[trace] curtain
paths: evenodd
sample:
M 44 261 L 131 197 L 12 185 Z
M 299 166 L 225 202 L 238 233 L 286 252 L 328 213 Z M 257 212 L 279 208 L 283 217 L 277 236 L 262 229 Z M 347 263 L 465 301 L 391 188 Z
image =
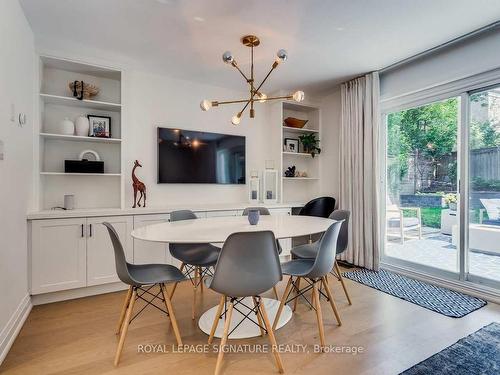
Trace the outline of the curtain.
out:
M 379 195 L 378 176 L 379 128 L 380 124 L 379 103 L 379 80 L 378 73 L 371 73 L 362 77 L 352 80 L 341 85 L 341 111 L 340 158 L 341 162 L 340 175 L 340 191 L 339 202 L 340 208 L 351 211 L 349 242 L 347 250 L 342 254 L 340 259 L 352 264 L 374 270 L 378 270 L 379 266 L 380 246 L 380 226 L 378 214 Z

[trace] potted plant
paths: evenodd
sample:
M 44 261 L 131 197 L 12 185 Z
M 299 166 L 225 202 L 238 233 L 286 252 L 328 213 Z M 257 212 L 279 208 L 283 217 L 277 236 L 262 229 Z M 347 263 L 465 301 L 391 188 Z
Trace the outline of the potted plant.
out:
M 446 204 L 447 204 L 451 211 L 456 211 L 457 209 L 457 194 L 453 193 L 449 193 L 444 195 L 444 200 Z
M 306 153 L 310 153 L 313 158 L 314 158 L 316 154 L 320 154 L 321 150 L 318 146 L 320 140 L 316 139 L 316 134 L 314 133 L 310 133 L 299 136 L 299 139 L 303 146 Z

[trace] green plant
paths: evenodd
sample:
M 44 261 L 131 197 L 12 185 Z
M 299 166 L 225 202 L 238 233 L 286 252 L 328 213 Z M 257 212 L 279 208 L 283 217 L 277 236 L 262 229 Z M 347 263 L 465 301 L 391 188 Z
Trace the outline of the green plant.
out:
M 313 158 L 314 158 L 316 154 L 320 154 L 322 150 L 318 147 L 319 141 L 316 137 L 316 133 L 308 133 L 310 134 L 306 134 L 299 136 L 299 140 L 302 144 L 306 152 L 310 153 Z

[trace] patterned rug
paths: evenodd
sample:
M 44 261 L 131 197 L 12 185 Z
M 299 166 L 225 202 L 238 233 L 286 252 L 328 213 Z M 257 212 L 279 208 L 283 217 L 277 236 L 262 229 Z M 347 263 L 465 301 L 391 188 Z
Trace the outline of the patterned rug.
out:
M 500 374 L 500 324 L 496 323 L 491 323 L 443 350 L 412 367 L 400 374 L 409 375 L 437 374 L 444 375 L 487 375 Z
M 488 303 L 481 299 L 440 287 L 384 270 L 378 272 L 367 270 L 360 270 L 342 273 L 347 278 L 404 300 L 441 314 L 455 318 L 460 318 L 486 305 Z

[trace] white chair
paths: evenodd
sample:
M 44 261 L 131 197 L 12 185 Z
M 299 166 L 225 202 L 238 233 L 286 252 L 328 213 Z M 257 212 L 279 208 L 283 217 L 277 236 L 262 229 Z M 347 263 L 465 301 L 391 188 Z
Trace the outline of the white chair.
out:
M 415 230 L 418 231 L 418 238 L 422 240 L 422 230 L 421 211 L 420 207 L 406 207 L 402 208 L 397 205 L 392 203 L 388 195 L 386 198 L 386 208 L 387 230 L 387 235 L 393 235 L 390 232 L 391 229 L 397 229 L 398 234 L 401 240 L 401 243 L 404 243 L 405 237 L 406 232 Z M 416 217 L 404 217 L 404 210 L 411 210 L 416 212 Z

